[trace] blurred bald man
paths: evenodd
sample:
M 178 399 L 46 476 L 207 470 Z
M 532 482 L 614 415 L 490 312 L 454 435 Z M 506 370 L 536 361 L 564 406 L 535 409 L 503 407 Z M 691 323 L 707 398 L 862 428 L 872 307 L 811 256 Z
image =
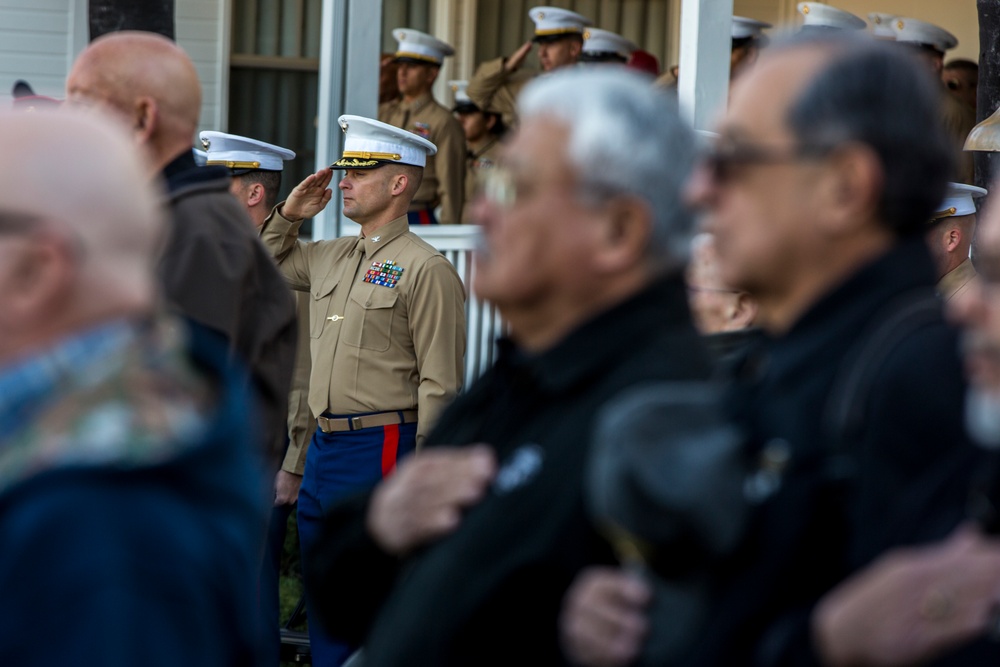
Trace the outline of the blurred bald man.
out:
M 246 213 L 229 193 L 230 177 L 226 167 L 197 167 L 192 151 L 201 105 L 201 87 L 193 63 L 179 46 L 158 34 L 139 32 L 119 32 L 105 35 L 91 43 L 79 56 L 67 78 L 66 99 L 72 105 L 100 108 L 121 120 L 142 152 L 148 178 L 162 177 L 166 184 L 171 220 L 158 271 L 168 302 L 181 314 L 217 333 L 250 369 L 254 387 L 261 400 L 262 449 L 273 449 L 283 438 L 296 339 L 294 301 L 282 277 L 259 241 Z M 280 452 L 270 451 L 276 471 Z
M 159 193 L 151 187 L 133 147 L 119 127 L 101 118 L 71 110 L 0 116 L 0 262 L 0 544 L 0 607 L 13 611 L 0 624 L 0 665 L 253 665 L 255 647 L 254 589 L 262 531 L 262 480 L 256 455 L 248 449 L 250 398 L 243 379 L 226 360 L 226 349 L 200 327 L 163 314 L 155 268 L 164 227 Z

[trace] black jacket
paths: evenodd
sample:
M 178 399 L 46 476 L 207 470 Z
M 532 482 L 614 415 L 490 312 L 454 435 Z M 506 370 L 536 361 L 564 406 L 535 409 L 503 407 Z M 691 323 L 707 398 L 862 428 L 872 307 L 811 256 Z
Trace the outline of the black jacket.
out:
M 851 367 L 853 354 L 899 298 L 933 298 L 934 276 L 929 254 L 921 237 L 902 241 L 814 304 L 784 336 L 764 341 L 741 365 L 732 394 L 732 411 L 752 436 L 750 451 L 753 460 L 767 449 L 786 448 L 792 454 L 778 490 L 759 507 L 748 539 L 719 583 L 720 599 L 705 637 L 689 665 L 817 665 L 809 638 L 809 616 L 816 601 L 836 583 L 890 547 L 942 538 L 962 519 L 972 470 L 981 455 L 966 437 L 963 424 L 964 383 L 955 330 L 938 315 L 930 324 L 916 328 L 873 365 L 870 388 L 856 399 L 865 403 L 860 429 L 846 437 L 825 417 L 838 374 Z
M 158 272 L 167 302 L 181 315 L 221 335 L 249 370 L 262 407 L 259 420 L 265 452 L 271 455 L 270 465 L 276 470 L 287 441 L 287 409 L 297 337 L 295 307 L 291 292 L 273 260 L 261 244 L 247 214 L 229 191 L 231 179 L 225 167 L 197 167 L 189 150 L 166 166 L 163 173 L 167 188 L 171 223 L 167 240 L 159 261 Z
M 590 524 L 584 507 L 583 478 L 589 440 L 597 409 L 624 389 L 644 382 L 708 378 L 710 361 L 691 323 L 684 288 L 679 276 L 665 279 L 579 328 L 548 352 L 530 357 L 508 342 L 502 343 L 498 363 L 444 413 L 428 443 L 448 444 L 491 443 L 502 468 L 487 497 L 467 513 L 457 531 L 400 564 L 379 551 L 363 532 L 366 497 L 336 507 L 329 517 L 325 538 L 307 566 L 307 583 L 330 631 L 353 642 L 366 639 L 366 665 L 469 665 L 560 664 L 557 644 L 557 619 L 564 592 L 581 568 L 589 564 L 614 562 L 610 548 Z

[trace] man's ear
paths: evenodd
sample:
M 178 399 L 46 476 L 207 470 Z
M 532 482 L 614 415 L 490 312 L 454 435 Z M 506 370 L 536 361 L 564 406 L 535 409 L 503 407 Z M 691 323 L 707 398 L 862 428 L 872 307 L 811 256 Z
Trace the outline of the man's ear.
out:
M 608 203 L 607 215 L 601 221 L 601 238 L 598 239 L 600 248 L 597 261 L 598 268 L 611 273 L 618 272 L 627 267 L 643 264 L 652 232 L 652 213 L 647 205 L 633 197 L 617 197 Z
M 398 196 L 405 193 L 409 181 L 407 173 L 401 172 L 391 176 L 390 188 L 391 186 L 390 193 L 394 196 Z
M 736 296 L 735 304 L 732 311 L 729 315 L 729 320 L 734 330 L 747 328 L 753 325 L 757 312 L 757 301 L 745 292 L 739 292 Z
M 134 112 L 134 132 L 140 144 L 144 144 L 149 143 L 155 132 L 158 119 L 158 108 L 155 100 L 147 95 L 139 98 L 135 101 Z
M 884 169 L 878 157 L 870 147 L 853 141 L 837 149 L 829 157 L 829 167 L 823 176 L 824 182 L 819 192 L 821 201 L 817 201 L 817 208 L 825 209 L 828 232 L 839 234 L 861 225 L 865 225 L 877 214 L 884 181 Z
M 42 232 L 29 242 L 22 253 L 18 254 L 5 269 L 11 288 L 6 314 L 25 322 L 30 322 L 32 318 L 50 316 L 54 307 L 71 292 L 77 277 L 75 250 L 66 238 L 56 235 Z
M 440 67 L 429 67 L 430 71 L 429 75 L 430 83 L 433 84 L 436 80 L 440 72 Z
M 253 207 L 259 205 L 264 201 L 265 195 L 265 190 L 263 185 L 259 183 L 253 183 L 250 187 L 247 193 L 247 207 Z
M 583 41 L 573 39 L 570 43 L 570 52 L 574 59 L 579 59 L 582 52 L 583 45 Z
M 962 240 L 962 231 L 957 227 L 952 227 L 947 230 L 945 237 L 945 245 L 946 249 L 949 253 L 954 251 L 960 244 Z

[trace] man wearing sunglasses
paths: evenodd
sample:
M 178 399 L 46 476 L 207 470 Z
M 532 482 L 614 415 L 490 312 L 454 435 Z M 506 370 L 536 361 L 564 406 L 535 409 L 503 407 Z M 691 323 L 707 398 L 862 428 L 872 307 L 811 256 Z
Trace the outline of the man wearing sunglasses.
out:
M 936 114 L 937 84 L 904 54 L 865 38 L 830 33 L 802 37 L 771 49 L 736 85 L 718 131 L 721 139 L 689 186 L 690 198 L 706 211 L 706 226 L 715 236 L 724 283 L 754 294 L 766 339 L 739 367 L 731 396 L 735 416 L 748 435 L 747 455 L 767 484 L 746 486 L 747 497 L 758 507 L 737 556 L 716 566 L 718 598 L 684 665 L 883 664 L 853 661 L 823 642 L 812 611 L 823 594 L 851 572 L 863 568 L 892 546 L 939 540 L 962 520 L 972 470 L 979 456 L 962 427 L 964 389 L 956 335 L 945 323 L 935 291 L 935 269 L 922 233 L 944 194 L 952 153 Z M 581 664 L 627 664 L 640 651 L 642 634 L 662 632 L 644 620 L 650 593 L 643 583 L 617 572 L 592 570 L 571 589 L 562 624 L 567 651 Z M 929 598 L 928 619 L 947 620 L 951 610 Z

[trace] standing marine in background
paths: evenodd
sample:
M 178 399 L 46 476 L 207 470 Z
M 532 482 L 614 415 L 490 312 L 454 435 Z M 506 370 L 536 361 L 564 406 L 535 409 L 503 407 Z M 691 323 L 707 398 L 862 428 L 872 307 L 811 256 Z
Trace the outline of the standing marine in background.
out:
M 408 216 L 410 224 L 455 224 L 460 222 L 464 196 L 465 160 L 465 145 L 462 128 L 450 112 L 433 98 L 431 89 L 438 76 L 443 59 L 454 54 L 454 49 L 449 45 L 427 34 L 412 29 L 395 29 L 392 34 L 399 44 L 394 60 L 398 66 L 397 79 L 400 97 L 379 106 L 378 120 L 414 133 L 437 146 L 437 154 L 428 156 L 421 185 L 410 205 Z M 435 217 L 435 209 L 440 205 L 440 217 Z

